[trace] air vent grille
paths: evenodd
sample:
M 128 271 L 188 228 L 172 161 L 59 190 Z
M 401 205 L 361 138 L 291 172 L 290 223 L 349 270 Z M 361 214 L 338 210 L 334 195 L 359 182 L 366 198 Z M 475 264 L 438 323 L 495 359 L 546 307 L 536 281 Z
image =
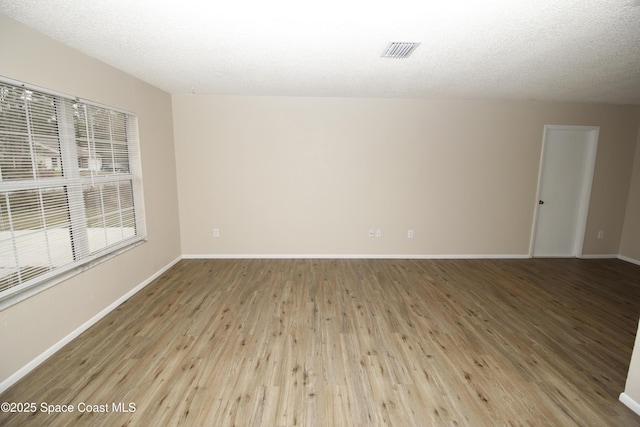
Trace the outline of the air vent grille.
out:
M 402 58 L 406 58 L 411 55 L 414 50 L 419 46 L 420 42 L 390 42 L 388 46 L 382 56 L 386 58 L 396 58 L 400 59 Z

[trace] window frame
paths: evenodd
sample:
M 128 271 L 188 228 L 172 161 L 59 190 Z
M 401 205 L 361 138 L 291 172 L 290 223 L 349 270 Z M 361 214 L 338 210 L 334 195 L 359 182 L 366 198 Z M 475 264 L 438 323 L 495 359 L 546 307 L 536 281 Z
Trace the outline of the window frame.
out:
M 49 271 L 24 280 L 0 290 L 0 310 L 17 303 L 64 281 L 147 241 L 146 221 L 142 177 L 140 140 L 138 132 L 138 118 L 135 113 L 71 96 L 1 76 L 0 83 L 55 98 L 55 107 L 60 159 L 53 163 L 60 162 L 61 176 L 40 178 L 33 151 L 31 155 L 33 177 L 25 179 L 0 179 L 0 196 L 8 201 L 10 196 L 20 190 L 36 191 L 42 201 L 42 189 L 61 188 L 68 221 L 62 227 L 68 226 L 68 243 L 71 248 L 72 261 L 60 266 L 52 264 L 48 266 Z M 79 155 L 80 139 L 77 129 L 79 121 L 77 111 L 74 116 L 75 105 L 83 106 L 86 122 L 88 110 L 104 112 L 109 117 L 109 131 L 112 132 L 111 115 L 124 115 L 125 142 L 118 141 L 119 150 L 126 146 L 127 170 L 116 166 L 116 157 L 113 139 L 111 137 L 111 170 L 99 175 L 91 170 L 89 175 L 82 175 Z M 84 188 L 98 185 L 100 197 L 104 197 L 102 186 L 115 186 L 117 210 L 107 212 L 102 201 L 102 227 L 96 228 L 105 232 L 105 246 L 91 251 L 87 234 L 90 227 L 83 194 Z M 107 225 L 106 216 L 115 214 L 119 215 L 120 240 L 110 244 L 106 236 L 111 228 Z M 129 194 L 120 190 L 130 186 L 130 204 L 128 219 L 133 218 L 133 236 L 125 235 L 125 226 L 123 220 L 123 201 Z M 19 258 L 13 224 L 10 219 L 11 238 L 2 240 L 13 244 L 13 257 Z M 43 222 L 43 227 L 33 229 L 34 233 L 41 230 L 46 237 L 49 229 Z M 16 261 L 16 273 L 19 277 L 22 265 Z M 91 137 L 87 126 L 86 143 L 90 145 Z M 7 215 L 11 218 L 11 207 L 6 203 Z M 43 216 L 49 212 L 40 206 Z M 117 151 L 121 159 L 123 151 Z M 51 248 L 47 240 L 47 252 Z M 16 146 L 20 147 L 21 142 L 15 142 Z M 35 144 L 29 140 L 30 147 Z M 28 109 L 25 102 L 25 114 Z M 27 130 L 32 131 L 27 123 Z

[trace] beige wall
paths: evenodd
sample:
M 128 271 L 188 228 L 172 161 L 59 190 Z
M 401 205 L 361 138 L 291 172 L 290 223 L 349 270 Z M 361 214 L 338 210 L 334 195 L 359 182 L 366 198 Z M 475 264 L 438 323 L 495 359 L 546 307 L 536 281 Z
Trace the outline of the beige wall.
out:
M 639 129 L 637 144 L 635 152 L 635 158 L 628 199 L 626 214 L 625 218 L 623 235 L 620 247 L 620 255 L 627 257 L 640 262 L 640 131 Z
M 184 255 L 223 254 L 305 254 L 505 255 L 528 255 L 535 202 L 544 124 L 591 125 L 601 126 L 597 160 L 584 249 L 585 254 L 618 254 L 640 117 L 638 107 L 530 102 L 466 101 L 211 96 L 201 95 L 173 95 L 173 105 L 182 246 Z M 382 228 L 383 238 L 368 238 L 369 228 Z M 605 230 L 605 239 L 596 240 L 597 230 Z M 212 228 L 220 228 L 220 238 L 212 238 Z M 415 239 L 407 239 L 407 229 L 415 229 Z
M 149 241 L 65 282 L 0 312 L 0 383 L 108 306 L 178 257 L 180 252 L 171 104 L 169 95 L 145 83 L 50 39 L 0 14 L 0 75 L 60 92 L 84 98 L 138 113 L 148 234 Z

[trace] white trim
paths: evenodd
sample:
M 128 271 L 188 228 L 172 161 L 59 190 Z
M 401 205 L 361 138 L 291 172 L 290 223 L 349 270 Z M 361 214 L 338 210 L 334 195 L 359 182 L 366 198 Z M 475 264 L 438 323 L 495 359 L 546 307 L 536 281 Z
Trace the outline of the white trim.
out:
M 185 254 L 182 259 L 525 259 L 530 258 L 528 254 Z
M 584 243 L 586 236 L 586 230 L 594 176 L 597 157 L 600 127 L 598 126 L 580 126 L 578 130 L 588 130 L 590 139 L 587 146 L 587 157 L 585 161 L 585 169 L 583 175 L 584 188 L 582 190 L 581 201 L 581 205 L 579 209 L 578 232 L 576 239 L 575 254 L 579 257 L 583 255 Z
M 136 293 L 142 289 L 182 259 L 182 257 L 178 257 L 138 285 L 123 295 L 111 304 L 80 326 L 49 348 L 21 368 L 6 379 L 0 383 L 0 393 L 2 393 L 38 366 L 63 347 L 100 320 Z
M 579 258 L 584 259 L 619 259 L 623 261 L 638 265 L 640 265 L 640 260 L 628 257 L 623 255 L 617 254 L 584 254 Z
M 49 275 L 46 274 L 38 277 L 36 284 L 24 286 L 19 285 L 5 290 L 3 295 L 0 296 L 0 311 L 31 297 L 64 281 L 74 276 L 84 272 L 127 251 L 147 242 L 147 236 L 141 236 L 115 245 L 109 248 L 112 252 L 97 254 L 80 262 L 76 262 L 66 267 L 60 268 Z
M 579 258 L 584 259 L 616 259 L 620 256 L 617 254 L 583 254 L 579 256 Z
M 621 402 L 634 412 L 639 415 L 640 415 L 640 403 L 637 402 L 628 395 L 624 392 L 620 394 L 619 398 L 620 402 Z
M 541 185 L 543 172 L 546 147 L 547 129 L 548 129 L 546 124 L 543 129 L 543 133 L 541 149 L 539 163 L 536 196 L 534 207 L 534 212 L 531 230 L 529 249 L 529 256 L 533 258 L 533 254 L 535 242 L 535 238 L 537 230 L 537 226 L 539 209 L 539 202 L 541 199 Z
M 617 258 L 624 261 L 638 265 L 640 265 L 640 260 L 628 257 L 621 255 L 617 255 Z

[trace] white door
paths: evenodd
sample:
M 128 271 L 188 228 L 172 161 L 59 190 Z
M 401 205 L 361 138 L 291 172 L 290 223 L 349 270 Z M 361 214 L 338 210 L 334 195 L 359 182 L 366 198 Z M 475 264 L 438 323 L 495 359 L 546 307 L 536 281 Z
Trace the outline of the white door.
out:
M 572 257 L 581 256 L 597 148 L 599 127 L 571 126 L 545 126 L 538 192 L 538 202 L 535 218 L 531 252 L 533 257 Z

